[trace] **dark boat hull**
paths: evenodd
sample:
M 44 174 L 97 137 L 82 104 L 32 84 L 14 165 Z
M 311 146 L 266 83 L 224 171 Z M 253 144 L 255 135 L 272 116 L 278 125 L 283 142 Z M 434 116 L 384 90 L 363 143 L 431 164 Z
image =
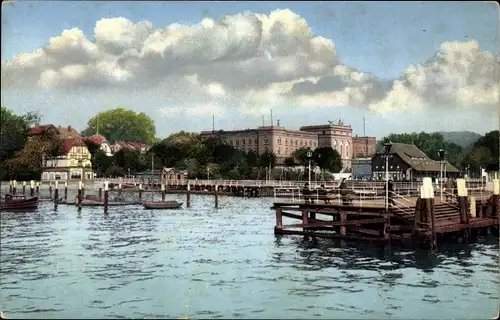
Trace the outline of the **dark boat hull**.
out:
M 38 197 L 30 197 L 23 199 L 3 200 L 0 201 L 0 212 L 9 211 L 30 211 L 38 209 L 38 204 L 39 202 Z
M 174 201 L 170 201 L 166 202 L 143 202 L 142 205 L 143 205 L 145 209 L 158 209 L 162 210 L 167 209 L 177 209 L 181 207 L 183 203 Z

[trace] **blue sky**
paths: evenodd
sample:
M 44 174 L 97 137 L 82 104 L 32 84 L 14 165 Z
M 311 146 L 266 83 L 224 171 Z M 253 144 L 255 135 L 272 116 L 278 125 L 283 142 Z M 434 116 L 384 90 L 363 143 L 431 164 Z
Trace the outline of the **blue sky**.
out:
M 314 35 L 327 38 L 334 42 L 340 63 L 356 70 L 374 74 L 377 78 L 390 80 L 400 77 L 407 66 L 422 63 L 433 56 L 443 42 L 476 40 L 482 50 L 498 54 L 499 44 L 498 7 L 493 3 L 467 2 L 268 2 L 149 2 L 19 1 L 12 5 L 4 4 L 2 19 L 2 59 L 9 60 L 20 53 L 33 51 L 46 45 L 50 37 L 59 36 L 64 29 L 78 28 L 92 41 L 96 21 L 105 18 L 125 17 L 133 22 L 149 20 L 154 28 L 164 28 L 172 23 L 197 24 L 206 16 L 216 20 L 247 11 L 266 14 L 277 9 L 289 9 L 306 20 Z M 370 126 L 371 134 L 381 136 L 393 131 L 434 130 L 447 130 L 439 126 L 449 126 L 454 130 L 466 129 L 481 132 L 489 131 L 498 126 L 498 121 L 484 118 L 473 122 L 461 120 L 443 122 L 435 118 L 443 115 L 443 109 L 428 111 L 419 118 L 419 113 L 396 113 L 380 117 L 362 109 L 346 106 L 329 110 L 327 115 L 323 109 L 302 111 L 292 113 L 276 111 L 282 123 L 289 123 L 295 127 L 304 122 L 304 116 L 309 118 L 310 122 L 341 116 L 353 125 L 359 132 L 362 128 L 362 117 L 366 116 Z M 59 115 L 60 108 L 45 106 L 42 110 L 46 122 L 68 121 L 72 117 Z M 29 102 L 13 93 L 7 97 L 9 107 L 17 111 L 27 111 Z M 187 123 L 184 129 L 193 130 L 205 129 L 206 119 Z M 164 135 L 183 128 L 178 122 L 163 129 L 158 127 L 158 132 Z M 481 118 L 484 114 L 472 108 L 457 113 L 463 118 L 467 115 Z M 250 127 L 261 120 L 239 115 L 242 126 Z M 220 125 L 227 128 L 235 121 L 221 116 Z M 86 121 L 76 120 L 76 126 L 84 129 Z M 22 101 L 23 106 L 15 106 L 16 101 Z M 415 126 L 409 119 L 416 119 Z M 110 103 L 120 103 L 119 99 Z

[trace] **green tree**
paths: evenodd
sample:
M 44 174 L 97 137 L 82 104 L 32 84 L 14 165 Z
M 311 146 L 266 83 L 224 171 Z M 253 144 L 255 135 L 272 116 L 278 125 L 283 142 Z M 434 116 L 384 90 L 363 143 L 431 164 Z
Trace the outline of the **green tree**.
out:
M 270 168 L 268 167 L 274 168 L 276 164 L 276 156 L 274 153 L 267 151 L 266 151 L 260 155 L 259 158 L 259 167 L 264 168 Z
M 295 164 L 295 159 L 292 157 L 289 157 L 285 158 L 284 162 L 285 166 L 292 167 L 293 167 L 297 164 Z
M 321 147 L 314 150 L 313 155 L 314 162 L 323 170 L 326 170 L 334 173 L 339 172 L 342 168 L 342 164 L 341 157 L 337 150 L 330 147 Z
M 5 107 L 1 107 L 0 136 L 0 163 L 11 157 L 17 152 L 23 149 L 26 141 L 26 135 L 28 128 L 32 125 L 38 124 L 40 121 L 40 116 L 36 113 L 30 112 L 20 116 L 16 115 L 13 111 Z
M 292 153 L 292 157 L 294 158 L 295 162 L 296 163 L 303 166 L 307 166 L 309 163 L 309 159 L 307 156 L 307 154 L 309 150 L 308 148 L 299 148 Z
M 106 175 L 107 171 L 108 171 L 109 167 L 113 165 L 112 157 L 108 157 L 105 153 L 105 152 L 99 149 L 97 149 L 92 155 L 92 167 L 96 174 L 101 177 Z
M 144 113 L 138 113 L 134 111 L 121 108 L 114 109 L 102 112 L 91 118 L 88 122 L 87 127 L 82 133 L 83 136 L 90 136 L 96 134 L 98 129 L 100 134 L 104 135 L 110 143 L 121 140 L 126 140 L 137 141 L 147 143 L 153 143 L 156 141 L 155 134 L 156 131 L 154 121 Z

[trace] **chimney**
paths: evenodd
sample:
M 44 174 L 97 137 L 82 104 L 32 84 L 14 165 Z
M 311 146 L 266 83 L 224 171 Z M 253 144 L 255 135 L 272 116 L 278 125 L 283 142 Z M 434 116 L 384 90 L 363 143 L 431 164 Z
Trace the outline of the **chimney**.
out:
M 71 129 L 71 125 L 68 125 L 68 131 L 72 130 Z
M 281 126 L 280 125 L 280 120 L 278 118 L 277 123 L 277 127 Z

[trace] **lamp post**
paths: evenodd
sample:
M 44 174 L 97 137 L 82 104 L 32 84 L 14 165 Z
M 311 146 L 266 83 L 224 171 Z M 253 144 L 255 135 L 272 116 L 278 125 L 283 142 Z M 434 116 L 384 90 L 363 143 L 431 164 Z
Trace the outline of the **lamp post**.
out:
M 445 152 L 443 149 L 439 149 L 438 151 L 438 155 L 440 159 L 440 197 L 441 203 L 443 200 L 443 166 L 445 154 Z
M 385 207 L 386 211 L 388 211 L 388 206 L 389 190 L 388 186 L 389 178 L 389 172 L 388 168 L 389 162 L 389 155 L 391 150 L 392 144 L 390 141 L 384 144 L 385 164 L 386 173 L 385 176 L 386 188 Z
M 306 156 L 307 156 L 308 162 L 308 176 L 309 188 L 311 188 L 311 163 L 312 153 L 311 149 L 308 149 Z

